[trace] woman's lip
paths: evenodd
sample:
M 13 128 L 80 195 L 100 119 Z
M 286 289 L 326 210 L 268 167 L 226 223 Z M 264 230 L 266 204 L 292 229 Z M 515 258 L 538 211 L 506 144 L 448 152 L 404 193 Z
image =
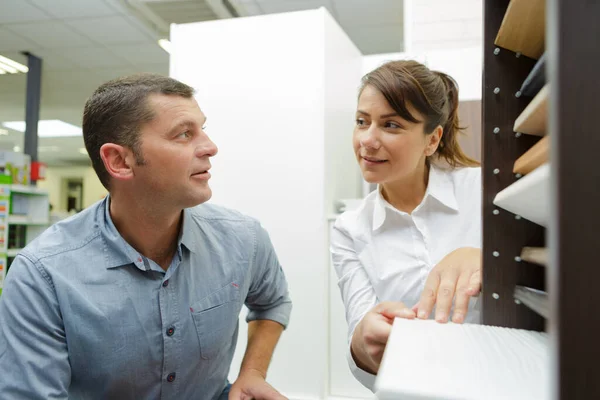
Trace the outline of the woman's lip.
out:
M 386 161 L 388 160 L 376 159 L 378 158 L 364 157 L 360 157 L 364 160 L 373 163 L 382 163 Z

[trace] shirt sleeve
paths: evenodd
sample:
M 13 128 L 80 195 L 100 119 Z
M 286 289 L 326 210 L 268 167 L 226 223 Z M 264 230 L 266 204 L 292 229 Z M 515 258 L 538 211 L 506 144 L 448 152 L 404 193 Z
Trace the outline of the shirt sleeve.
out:
M 377 304 L 378 300 L 365 269 L 357 256 L 353 240 L 339 217 L 332 229 L 330 249 L 333 263 L 338 279 L 338 284 L 346 312 L 346 318 L 348 325 L 348 342 L 347 359 L 352 373 L 359 382 L 372 391 L 376 376 L 365 372 L 357 366 L 350 352 L 350 344 L 355 328 L 367 312 Z
M 2 398 L 12 399 L 23 398 L 34 400 L 59 399 L 67 399 L 71 375 L 65 331 L 54 287 L 50 278 L 39 264 L 22 255 L 18 255 L 14 260 L 6 279 L 0 301 L 0 392 Z
M 268 234 L 264 228 L 256 221 L 255 232 L 255 251 L 253 259 L 252 282 L 245 303 L 249 310 L 246 320 L 249 322 L 255 320 L 271 320 L 280 323 L 285 329 L 288 325 L 292 307 L 292 303 L 289 295 L 287 282 L 282 268 L 280 264 Z

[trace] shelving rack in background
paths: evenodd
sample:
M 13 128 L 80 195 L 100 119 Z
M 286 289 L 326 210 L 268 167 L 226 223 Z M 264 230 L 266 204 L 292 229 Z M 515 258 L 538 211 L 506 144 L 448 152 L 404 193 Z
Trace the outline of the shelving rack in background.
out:
M 45 230 L 49 225 L 49 200 L 47 191 L 32 186 L 20 185 L 0 185 L 0 294 L 7 273 L 14 258 L 22 248 Z
M 596 360 L 600 351 L 600 314 L 596 310 L 600 268 L 597 252 L 600 247 L 600 168 L 597 164 L 600 140 L 597 130 L 600 114 L 600 2 L 553 0 L 485 0 L 484 18 L 483 161 L 483 324 L 549 332 L 553 394 L 556 399 L 600 399 L 600 366 Z M 538 86 L 532 90 L 531 82 Z

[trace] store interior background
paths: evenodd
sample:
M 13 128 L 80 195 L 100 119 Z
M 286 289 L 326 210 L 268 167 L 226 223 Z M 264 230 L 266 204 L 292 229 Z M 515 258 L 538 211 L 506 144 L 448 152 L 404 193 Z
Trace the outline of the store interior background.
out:
M 337 23 L 361 58 L 357 77 L 385 61 L 402 58 L 414 58 L 455 77 L 461 89 L 461 122 L 467 129 L 462 141 L 467 154 L 480 159 L 482 31 L 482 3 L 478 0 L 228 0 L 0 0 L 0 55 L 27 64 L 23 51 L 28 51 L 43 59 L 41 120 L 61 120 L 79 127 L 84 103 L 96 87 L 109 79 L 139 72 L 150 72 L 168 75 L 173 66 L 168 53 L 157 42 L 170 37 L 170 24 L 184 24 L 203 21 L 226 20 L 233 25 L 240 18 L 325 8 L 326 18 Z M 301 266 L 294 266 L 288 273 L 295 308 L 291 326 L 279 346 L 270 375 L 271 382 L 292 399 L 331 399 L 370 398 L 369 393 L 358 385 L 349 374 L 344 356 L 345 336 L 344 318 L 335 282 L 325 258 L 327 237 L 324 233 L 316 262 L 305 260 L 315 271 L 307 280 Z M 107 195 L 91 167 L 81 136 L 65 137 L 39 137 L 38 158 L 48 166 L 45 180 L 38 182 L 38 186 L 47 190 L 54 213 L 67 214 L 71 208 L 82 209 Z M 0 149 L 20 152 L 23 148 L 23 133 L 4 127 L 3 122 L 25 120 L 26 74 L 0 75 Z M 271 233 L 284 267 L 287 252 L 290 258 L 302 243 L 283 243 L 275 221 L 297 212 L 294 204 L 282 201 L 278 207 L 269 207 L 270 215 L 258 215 Z M 343 132 L 334 133 L 339 137 L 347 136 L 347 145 L 336 146 L 334 150 L 347 159 L 351 152 L 351 138 L 355 98 L 350 98 L 342 114 L 348 118 Z M 234 110 L 229 118 L 241 135 L 252 135 L 261 125 L 237 120 Z M 345 178 L 357 182 L 352 198 L 359 198 L 366 192 L 357 169 L 352 165 Z M 203 75 L 203 40 L 199 37 L 191 51 L 197 52 L 197 75 Z M 298 41 L 313 34 L 315 26 L 309 25 L 296 28 Z M 219 144 L 219 123 L 211 124 L 209 115 L 208 133 Z M 296 121 L 283 120 L 280 125 L 282 140 L 273 146 L 285 146 L 286 126 Z M 275 175 L 262 177 L 264 185 L 277 185 L 283 178 Z M 327 204 L 324 225 L 335 213 L 334 204 Z M 227 46 L 222 46 L 223 58 L 235 63 L 235 54 L 229 54 Z M 212 66 L 221 60 L 217 50 L 210 53 Z M 264 119 L 273 118 L 276 109 L 264 112 Z M 266 87 L 256 95 L 268 97 L 270 88 Z M 353 91 L 359 84 L 358 79 L 348 83 Z M 306 188 L 297 186 L 298 198 Z M 221 186 L 217 173 L 215 179 L 217 188 Z M 327 232 L 327 224 L 319 232 Z M 210 106 L 210 97 L 203 100 Z M 239 362 L 239 349 L 235 359 Z

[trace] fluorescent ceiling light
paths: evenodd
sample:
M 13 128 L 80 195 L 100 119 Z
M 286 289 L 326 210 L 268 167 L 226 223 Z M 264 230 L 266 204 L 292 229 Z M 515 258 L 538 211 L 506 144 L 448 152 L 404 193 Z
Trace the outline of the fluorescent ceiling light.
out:
M 164 50 L 168 53 L 171 54 L 172 46 L 170 41 L 166 39 L 162 39 L 158 40 L 158 43 L 163 50 Z
M 88 154 L 88 153 L 86 149 L 87 148 L 80 148 L 79 151 L 79 153 L 86 155 Z
M 0 68 L 5 71 L 12 74 L 15 74 L 19 72 L 17 69 L 11 66 L 0 61 Z
M 4 129 L 0 129 L 0 135 L 7 135 L 9 134 L 8 130 Z
M 5 65 L 17 71 L 10 73 L 15 73 L 20 72 L 27 73 L 28 71 L 28 67 L 4 56 L 0 55 L 0 64 L 3 64 L 4 66 L 1 65 L 2 69 L 6 69 Z M 6 71 L 10 72 L 9 70 Z
M 38 123 L 38 137 L 58 137 L 81 136 L 83 131 L 78 127 L 60 120 L 40 120 Z M 1 124 L 8 128 L 21 132 L 25 132 L 25 121 L 8 121 Z
M 21 150 L 22 149 L 18 146 L 14 146 L 13 149 L 14 152 L 20 152 Z
M 0 70 L 0 75 L 2 75 L 6 74 L 6 70 L 5 72 L 1 67 Z

